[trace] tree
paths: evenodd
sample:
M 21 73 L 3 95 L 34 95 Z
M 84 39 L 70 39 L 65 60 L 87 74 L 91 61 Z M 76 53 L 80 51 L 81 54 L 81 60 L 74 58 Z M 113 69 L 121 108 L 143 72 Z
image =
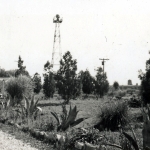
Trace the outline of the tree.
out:
M 107 76 L 105 72 L 103 75 L 103 71 L 101 67 L 100 66 L 97 70 L 97 72 L 95 82 L 95 93 L 101 97 L 103 97 L 105 93 L 107 93 L 109 89 L 109 82 L 107 80 Z
M 56 77 L 56 86 L 58 90 L 58 93 L 64 98 L 66 103 L 69 103 L 69 100 L 72 98 L 77 98 L 75 97 L 79 96 L 81 87 L 79 75 L 78 77 L 76 73 L 77 69 L 77 61 L 74 59 L 73 61 L 71 53 L 68 50 L 63 56 L 63 57 L 60 62 L 60 68 L 57 72 Z
M 6 71 L 5 69 L 0 69 L 0 77 L 8 77 L 15 76 L 15 74 L 16 70 L 10 70 Z
M 44 78 L 43 88 L 43 92 L 45 95 L 45 96 L 49 97 L 53 97 L 53 96 L 55 92 L 55 85 L 54 74 L 51 70 L 52 66 L 51 66 L 49 61 L 48 60 L 44 66 L 45 73 L 43 74 Z
M 21 56 L 19 56 L 18 63 L 18 68 L 16 72 L 15 73 L 15 77 L 18 77 L 20 75 L 24 75 L 29 76 L 28 70 L 27 72 L 26 70 L 26 66 L 23 66 L 23 62 L 24 62 L 21 58 Z
M 88 70 L 84 71 L 82 71 L 80 72 L 81 76 L 82 86 L 82 91 L 86 94 L 91 94 L 94 90 L 94 78 L 93 78 Z
M 37 95 L 40 91 L 42 87 L 41 80 L 41 76 L 37 73 L 35 73 L 33 78 L 34 86 L 34 93 L 37 93 Z
M 119 87 L 119 84 L 116 80 L 113 85 L 113 86 L 115 89 L 116 91 Z
M 141 81 L 141 87 L 140 91 L 142 98 L 143 102 L 146 104 L 150 103 L 150 59 L 146 61 L 146 73 L 143 73 L 140 69 L 139 73 L 139 77 Z

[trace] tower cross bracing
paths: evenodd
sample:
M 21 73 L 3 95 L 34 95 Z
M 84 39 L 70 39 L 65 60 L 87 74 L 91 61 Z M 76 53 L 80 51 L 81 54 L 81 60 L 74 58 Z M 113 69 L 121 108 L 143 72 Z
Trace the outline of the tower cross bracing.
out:
M 60 28 L 60 23 L 62 23 L 62 18 L 59 18 L 61 17 L 57 14 L 53 19 L 53 23 L 55 23 L 55 28 L 54 37 L 53 50 L 52 55 L 52 59 L 51 63 L 53 67 L 53 71 L 57 71 L 58 70 L 60 65 L 60 61 L 62 57 L 61 45 L 61 41 Z

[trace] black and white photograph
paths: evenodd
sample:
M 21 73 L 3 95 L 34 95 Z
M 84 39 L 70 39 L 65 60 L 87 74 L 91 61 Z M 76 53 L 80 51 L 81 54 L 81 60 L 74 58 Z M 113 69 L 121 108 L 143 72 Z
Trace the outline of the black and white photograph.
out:
M 150 150 L 150 0 L 0 0 L 0 150 Z

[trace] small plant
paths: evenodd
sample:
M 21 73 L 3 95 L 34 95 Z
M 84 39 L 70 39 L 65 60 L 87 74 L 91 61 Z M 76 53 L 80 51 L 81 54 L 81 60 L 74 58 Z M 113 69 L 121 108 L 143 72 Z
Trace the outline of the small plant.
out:
M 68 129 L 69 127 L 73 127 L 77 125 L 83 121 L 84 119 L 85 118 L 80 118 L 76 120 L 75 120 L 77 116 L 78 113 L 76 105 L 72 110 L 71 104 L 70 107 L 69 113 L 67 113 L 66 106 L 67 105 L 62 105 L 62 110 L 63 110 L 61 115 L 60 117 L 56 114 L 58 113 L 52 112 L 51 113 L 55 118 L 56 119 L 58 124 L 57 131 L 61 131 L 60 130 L 64 131 Z
M 142 109 L 143 113 L 144 121 L 142 133 L 143 135 L 143 148 L 149 150 L 150 150 L 150 107 L 148 104 L 146 108 L 147 108 L 147 112 L 144 108 Z
M 115 101 L 117 102 L 112 101 L 105 104 L 105 105 L 101 107 L 101 111 L 100 109 L 99 112 L 97 116 L 97 118 L 99 119 L 98 123 L 93 127 L 100 129 L 98 130 L 109 130 L 113 131 L 118 130 L 122 125 L 122 127 L 126 125 L 127 122 L 126 119 L 128 116 L 128 107 L 127 102 Z
M 26 117 L 27 119 L 28 117 L 28 121 L 30 119 L 34 120 L 32 119 L 36 119 L 39 111 L 42 112 L 42 109 L 39 107 L 37 107 L 38 101 L 37 99 L 36 102 L 33 95 L 30 101 L 30 99 L 29 99 L 25 96 L 24 95 L 25 99 L 25 106 L 23 107 L 22 105 L 22 115 Z
M 86 142 L 91 144 L 94 145 L 99 145 L 101 144 L 103 140 L 103 136 L 101 135 L 100 134 L 99 130 L 92 128 L 87 129 L 81 128 L 77 128 L 79 129 L 73 129 L 68 132 L 67 131 L 65 145 L 64 144 L 64 149 L 66 149 L 71 150 L 75 148 L 77 143 L 78 142 L 82 144 Z

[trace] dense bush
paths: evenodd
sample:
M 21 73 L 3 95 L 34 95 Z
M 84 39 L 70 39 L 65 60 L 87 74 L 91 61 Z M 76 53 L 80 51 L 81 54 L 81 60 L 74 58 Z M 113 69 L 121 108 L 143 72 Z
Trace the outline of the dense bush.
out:
M 132 96 L 128 102 L 129 106 L 134 108 L 138 108 L 142 106 L 142 101 L 136 97 L 134 95 L 133 98 Z
M 115 91 L 110 91 L 108 92 L 108 96 L 113 96 L 120 97 L 124 97 L 126 95 L 126 91 L 124 90 L 125 91 L 117 90 Z
M 26 76 L 20 76 L 16 78 L 14 77 L 10 78 L 6 83 L 6 92 L 10 95 L 11 101 L 11 105 L 14 105 L 20 103 L 20 102 L 23 98 L 24 95 L 28 97 L 33 93 L 33 88 L 34 88 L 31 78 L 30 78 Z
M 133 94 L 135 91 L 135 89 L 130 89 L 129 87 L 126 91 L 128 92 L 126 93 Z
M 128 107 L 127 102 L 115 101 L 116 102 L 113 101 L 106 103 L 105 102 L 104 106 L 102 106 L 98 113 L 97 118 L 99 120 L 97 124 L 93 127 L 100 129 L 98 130 L 110 130 L 115 131 L 113 130 L 118 130 L 120 126 L 123 127 L 126 125 L 127 121 L 126 119 L 128 116 L 127 111 L 128 113 Z

